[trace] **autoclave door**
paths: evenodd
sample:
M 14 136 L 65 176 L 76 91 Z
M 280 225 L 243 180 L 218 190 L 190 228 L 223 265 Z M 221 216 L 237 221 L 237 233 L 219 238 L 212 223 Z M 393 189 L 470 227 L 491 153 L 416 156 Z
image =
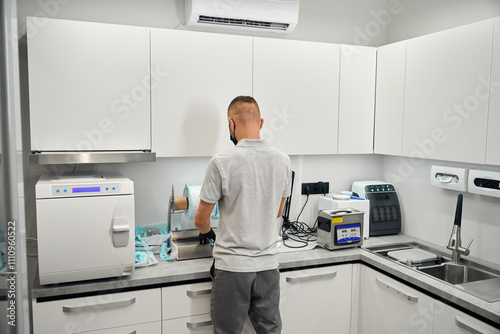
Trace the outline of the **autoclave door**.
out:
M 119 196 L 99 196 L 68 198 L 37 199 L 37 220 L 39 263 L 40 283 L 45 284 L 74 281 L 131 274 L 134 268 L 134 232 L 135 228 L 134 211 L 134 195 L 121 195 Z

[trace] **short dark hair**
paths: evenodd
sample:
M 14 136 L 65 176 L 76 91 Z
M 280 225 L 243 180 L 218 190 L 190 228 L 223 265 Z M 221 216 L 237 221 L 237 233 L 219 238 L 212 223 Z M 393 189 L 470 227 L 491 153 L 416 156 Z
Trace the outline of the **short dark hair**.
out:
M 258 104 L 254 98 L 250 96 L 236 96 L 231 102 L 228 107 L 228 113 L 232 106 L 233 106 L 239 103 L 249 103 L 254 104 L 260 109 L 258 106 Z
M 238 96 L 232 100 L 228 108 L 228 116 L 229 118 L 231 113 L 231 116 L 236 118 L 243 123 L 254 122 L 260 122 L 261 118 L 260 110 L 258 105 L 256 101 L 253 97 L 247 96 Z M 248 108 L 243 104 L 250 104 L 254 106 Z

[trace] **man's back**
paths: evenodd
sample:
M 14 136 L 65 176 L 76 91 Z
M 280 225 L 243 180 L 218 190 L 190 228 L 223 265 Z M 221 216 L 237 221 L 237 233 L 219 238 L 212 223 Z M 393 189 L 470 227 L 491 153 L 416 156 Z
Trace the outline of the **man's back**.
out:
M 277 268 L 278 264 L 275 256 L 278 237 L 278 227 L 276 223 L 276 209 L 280 204 L 282 198 L 289 196 L 289 175 L 291 174 L 289 157 L 271 146 L 264 140 L 256 140 L 244 139 L 239 141 L 237 146 L 233 148 L 220 153 L 213 157 L 207 169 L 207 176 L 212 174 L 216 184 L 221 184 L 220 193 L 205 185 L 201 197 L 204 201 L 210 201 L 219 197 L 220 221 L 218 225 L 217 241 L 214 250 L 214 256 L 218 269 L 245 272 L 268 270 Z

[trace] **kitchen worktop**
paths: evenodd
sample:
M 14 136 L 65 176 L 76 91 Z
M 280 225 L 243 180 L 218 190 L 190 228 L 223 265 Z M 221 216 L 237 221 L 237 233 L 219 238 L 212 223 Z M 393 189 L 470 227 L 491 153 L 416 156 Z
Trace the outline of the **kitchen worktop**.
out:
M 500 328 L 500 302 L 490 303 L 465 292 L 456 287 L 437 280 L 404 265 L 396 263 L 361 248 L 352 248 L 330 251 L 318 247 L 310 250 L 294 251 L 281 251 L 278 256 L 281 270 L 313 266 L 352 262 L 360 262 L 378 269 L 384 273 L 395 277 L 422 290 L 482 317 L 494 323 Z M 148 267 L 136 268 L 134 275 L 122 277 L 70 283 L 55 284 L 43 286 L 39 285 L 38 274 L 34 275 L 31 293 L 31 298 L 38 299 L 46 297 L 53 298 L 67 298 L 83 294 L 94 294 L 124 291 L 184 283 L 188 281 L 209 279 L 209 269 L 212 263 L 212 258 L 199 259 L 182 261 L 167 261 L 159 260 L 158 264 Z M 445 247 L 430 243 L 423 240 L 404 235 L 393 235 L 395 236 L 372 237 L 364 241 L 363 247 L 380 245 L 388 243 L 411 242 L 416 242 L 447 253 L 449 252 Z M 496 269 L 500 270 L 500 266 L 492 264 Z M 479 259 L 472 259 L 477 262 L 485 262 Z

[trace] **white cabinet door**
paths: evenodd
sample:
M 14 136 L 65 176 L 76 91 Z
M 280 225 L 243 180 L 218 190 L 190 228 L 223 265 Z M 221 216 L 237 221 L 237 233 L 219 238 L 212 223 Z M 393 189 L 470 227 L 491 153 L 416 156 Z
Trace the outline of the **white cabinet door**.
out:
M 161 318 L 161 298 L 160 289 L 149 289 L 145 290 L 125 292 L 59 300 L 33 303 L 33 326 L 35 334 L 58 333 L 78 333 L 96 330 L 109 329 L 122 326 L 130 326 L 136 324 L 150 322 L 159 322 Z
M 486 154 L 486 164 L 500 165 L 500 131 L 497 130 L 500 128 L 500 18 L 497 18 L 494 22 L 494 31 L 493 36 L 494 36 L 492 56 L 492 65 L 489 92 L 490 94 L 489 107 L 487 141 Z M 483 87 L 482 91 L 487 90 Z
M 252 95 L 252 37 L 160 29 L 151 29 L 151 50 L 152 68 L 167 75 L 165 80 L 152 89 L 153 149 L 158 157 L 191 156 L 210 156 L 233 145 L 229 139 L 227 116 L 227 108 L 232 99 L 239 95 Z
M 281 286 L 280 309 L 283 326 L 283 333 L 350 333 L 352 270 L 352 264 L 345 264 L 336 266 L 299 270 L 281 273 Z
M 377 48 L 368 47 L 341 45 L 341 52 L 340 83 L 338 154 L 366 154 L 373 153 L 373 141 L 375 102 L 375 88 L 376 66 Z
M 366 266 L 362 266 L 361 293 L 361 297 L 359 313 L 360 324 L 359 325 L 359 333 L 363 334 L 378 333 L 433 333 L 434 300 L 426 295 L 419 292 L 377 271 Z
M 407 156 L 475 163 L 485 163 L 488 109 L 488 88 L 491 62 L 493 19 L 408 40 L 407 49 L 403 143 L 403 155 Z
M 156 81 L 165 79 L 154 68 L 151 72 L 150 65 L 149 28 L 53 19 L 46 19 L 44 26 L 28 32 L 29 98 L 30 109 L 31 151 L 88 151 L 151 150 L 150 88 Z
M 406 41 L 396 43 L 383 46 L 377 49 L 377 65 L 376 88 L 376 109 L 374 141 L 374 153 L 400 156 L 402 152 L 403 128 L 403 123 L 405 84 L 406 52 Z
M 264 38 L 254 38 L 253 94 L 259 104 L 264 123 L 261 136 L 271 142 L 274 146 L 290 155 L 327 154 L 337 154 L 338 110 L 339 85 L 340 45 L 322 43 Z
M 458 334 L 471 333 L 478 334 L 476 333 L 489 334 L 500 334 L 500 330 L 496 329 L 489 325 L 454 308 L 439 301 L 435 301 L 434 326 L 434 334 Z

